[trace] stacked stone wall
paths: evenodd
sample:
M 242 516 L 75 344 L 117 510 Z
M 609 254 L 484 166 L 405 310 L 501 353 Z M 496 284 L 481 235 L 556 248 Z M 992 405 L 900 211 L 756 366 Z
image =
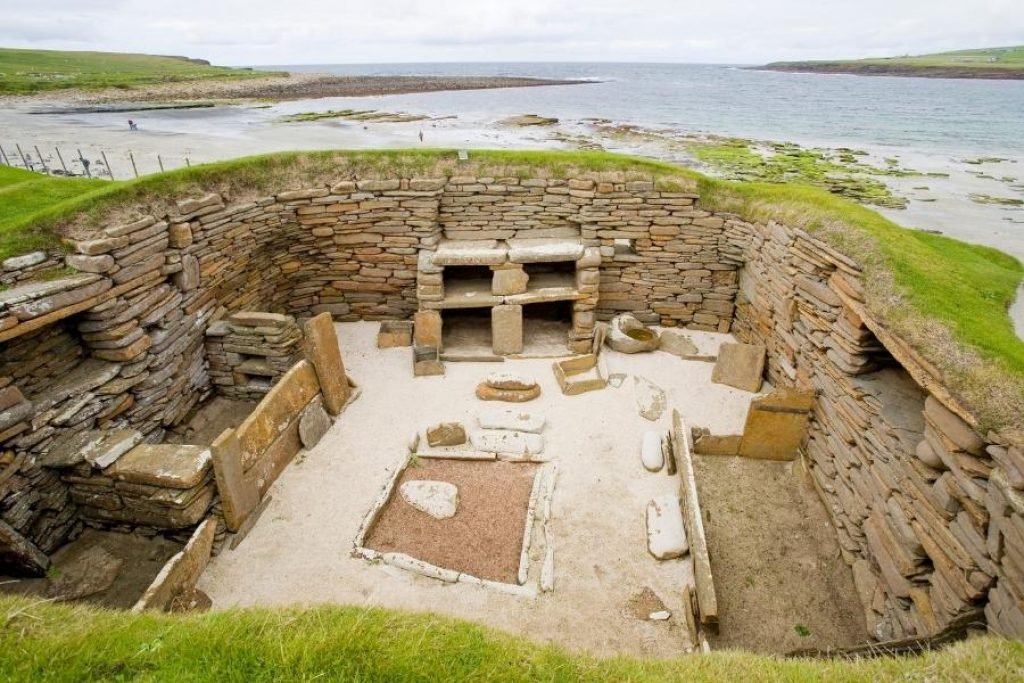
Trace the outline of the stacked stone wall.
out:
M 814 483 L 832 518 L 844 558 L 851 565 L 871 634 L 879 640 L 932 634 L 985 620 L 999 634 L 1024 636 L 1024 555 L 1024 493 L 1024 458 L 1019 447 L 997 433 L 979 434 L 931 368 L 866 315 L 857 264 L 805 233 L 774 223 L 755 225 L 728 218 L 725 231 L 744 252 L 734 332 L 740 339 L 763 344 L 768 348 L 768 372 L 773 383 L 813 391 L 817 395 L 806 450 Z

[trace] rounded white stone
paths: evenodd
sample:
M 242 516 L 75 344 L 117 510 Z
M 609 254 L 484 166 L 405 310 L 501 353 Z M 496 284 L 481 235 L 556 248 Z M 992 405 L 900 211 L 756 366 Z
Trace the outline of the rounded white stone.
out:
M 648 471 L 657 472 L 661 470 L 664 464 L 664 458 L 662 450 L 661 436 L 657 431 L 651 430 L 647 430 L 643 435 L 641 451 L 641 457 L 643 465 Z

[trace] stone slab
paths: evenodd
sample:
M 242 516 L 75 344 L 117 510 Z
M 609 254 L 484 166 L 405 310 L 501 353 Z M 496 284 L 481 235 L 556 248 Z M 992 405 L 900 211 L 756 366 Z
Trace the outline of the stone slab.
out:
M 758 344 L 726 343 L 721 345 L 719 352 L 719 356 L 712 373 L 712 382 L 729 386 L 742 390 L 755 393 L 761 389 L 765 364 L 766 348 Z
M 546 421 L 544 416 L 532 414 L 521 410 L 511 409 L 494 409 L 481 411 L 478 417 L 478 422 L 481 428 L 488 429 L 509 430 L 539 434 L 543 430 Z
M 432 257 L 431 261 L 433 266 L 501 265 L 507 261 L 508 248 L 504 244 L 500 244 L 495 240 L 460 240 L 441 242 Z
M 322 313 L 307 321 L 303 326 L 305 351 L 307 358 L 313 366 L 323 395 L 323 405 L 331 415 L 339 415 L 350 395 L 350 389 L 333 320 L 329 313 Z
M 497 355 L 517 354 L 523 352 L 523 310 L 521 305 L 499 305 L 492 309 L 491 323 L 492 331 L 492 351 Z
M 538 454 L 543 452 L 544 443 L 543 437 L 537 434 L 507 430 L 488 430 L 475 430 L 471 435 L 470 439 L 474 448 L 480 451 L 496 453 L 519 454 Z
M 143 435 L 137 430 L 125 429 L 108 431 L 100 430 L 86 430 L 58 443 L 40 457 L 39 464 L 46 467 L 63 468 L 74 466 L 84 461 L 88 462 L 98 469 L 103 469 L 111 465 L 142 441 Z
M 672 494 L 666 494 L 650 501 L 647 506 L 646 517 L 646 525 L 648 540 L 648 549 L 652 556 L 659 560 L 668 560 L 682 557 L 688 552 L 689 547 L 684 526 L 682 508 L 679 496 Z
M 309 403 L 302 412 L 299 419 L 299 436 L 304 448 L 311 449 L 315 447 L 331 427 L 331 419 L 324 409 L 322 401 L 319 397 Z
M 265 496 L 271 486 L 303 447 L 299 433 L 299 419 L 297 414 L 292 420 L 288 421 L 276 439 L 263 451 L 246 471 L 245 476 L 257 489 L 261 497 Z
M 751 458 L 777 460 L 795 460 L 807 436 L 807 429 L 814 398 L 813 394 L 780 387 L 767 396 L 752 401 L 747 416 L 743 434 L 739 447 L 739 455 Z
M 377 347 L 380 349 L 402 347 L 407 347 L 413 345 L 413 323 L 409 321 L 381 321 L 377 337 Z
M 515 267 L 501 268 L 494 271 L 492 280 L 491 293 L 496 296 L 513 295 L 526 293 L 530 277 L 523 269 L 521 265 Z
M 652 421 L 657 421 L 664 412 L 667 406 L 667 398 L 665 391 L 644 377 L 634 375 L 634 397 L 639 414 L 646 419 Z
M 549 238 L 518 238 L 508 240 L 508 260 L 513 263 L 531 263 L 576 261 L 582 258 L 584 254 L 584 246 L 581 240 L 577 239 Z
M 217 488 L 220 496 L 225 523 L 229 530 L 237 532 L 260 503 L 259 493 L 254 485 L 244 477 L 240 446 L 234 429 L 229 428 L 220 434 L 210 447 Z
M 116 480 L 176 489 L 190 489 L 202 483 L 211 465 L 211 454 L 208 448 L 195 445 L 163 444 L 140 444 L 130 450 L 104 471 L 105 475 Z
M 193 589 L 197 583 L 210 558 L 216 533 L 216 522 L 212 519 L 207 519 L 196 530 L 183 550 L 169 560 L 132 609 L 133 613 L 148 610 L 167 610 L 175 598 Z
M 415 313 L 413 323 L 413 334 L 414 346 L 424 346 L 443 350 L 443 326 L 441 314 L 435 310 L 423 310 Z
M 659 336 L 659 344 L 658 349 L 679 357 L 684 358 L 697 355 L 699 353 L 698 349 L 690 337 L 676 330 L 663 330 Z
M 246 469 L 269 448 L 293 419 L 297 418 L 317 393 L 319 389 L 316 373 L 311 363 L 304 360 L 295 364 L 276 384 L 238 428 L 237 434 L 241 446 L 243 463 Z
M 81 550 L 59 564 L 60 571 L 51 581 L 47 591 L 47 597 L 57 601 L 78 600 L 105 591 L 113 585 L 123 564 L 123 560 L 114 556 L 100 545 L 92 545 Z

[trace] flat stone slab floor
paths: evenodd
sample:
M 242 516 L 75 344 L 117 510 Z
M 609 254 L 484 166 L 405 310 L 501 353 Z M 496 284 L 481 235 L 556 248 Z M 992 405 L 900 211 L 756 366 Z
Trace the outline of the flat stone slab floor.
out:
M 682 588 L 693 580 L 690 558 L 658 562 L 648 553 L 645 520 L 646 503 L 658 495 L 679 493 L 679 477 L 645 471 L 639 454 L 645 430 L 670 430 L 671 409 L 653 423 L 637 414 L 631 379 L 614 388 L 565 397 L 558 388 L 550 359 L 512 360 L 501 363 L 447 363 L 445 376 L 413 377 L 411 348 L 376 349 L 377 322 L 337 324 L 338 334 L 348 373 L 362 388 L 362 395 L 348 407 L 316 448 L 298 457 L 271 488 L 272 501 L 242 544 L 215 557 L 198 583 L 219 609 L 238 605 L 355 604 L 435 612 L 472 620 L 534 639 L 600 655 L 627 654 L 666 657 L 681 654 L 690 646 L 682 610 Z M 552 502 L 551 539 L 554 546 L 554 591 L 529 598 L 469 584 L 446 584 L 382 563 L 351 557 L 353 541 L 364 518 L 387 481 L 406 460 L 410 436 L 440 422 L 461 421 L 469 430 L 478 428 L 475 416 L 498 405 L 476 399 L 474 389 L 488 374 L 500 370 L 534 378 L 543 389 L 539 399 L 510 407 L 546 416 L 544 456 L 558 461 L 559 472 Z M 740 433 L 752 394 L 710 382 L 713 363 L 687 361 L 663 352 L 627 355 L 605 349 L 601 355 L 610 373 L 639 374 L 660 385 L 688 424 L 707 427 L 717 434 Z M 637 618 L 630 602 L 647 587 L 663 599 L 672 616 L 665 622 Z M 703 354 L 713 354 L 730 335 L 688 332 Z M 542 558 L 533 557 L 529 584 L 537 586 Z

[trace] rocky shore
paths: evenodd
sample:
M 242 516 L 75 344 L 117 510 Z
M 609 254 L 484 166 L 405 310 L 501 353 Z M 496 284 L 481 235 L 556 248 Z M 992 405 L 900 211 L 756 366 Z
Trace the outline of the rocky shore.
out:
M 0 98 L 6 102 L 51 102 L 63 104 L 97 104 L 210 100 L 268 100 L 279 101 L 311 99 L 325 97 L 364 97 L 438 91 L 467 90 L 583 84 L 592 81 L 543 79 L 522 77 L 459 76 L 344 76 L 321 74 L 295 73 L 268 77 L 232 80 L 207 80 L 165 83 L 128 89 L 112 89 L 96 91 L 68 90 L 32 95 Z

